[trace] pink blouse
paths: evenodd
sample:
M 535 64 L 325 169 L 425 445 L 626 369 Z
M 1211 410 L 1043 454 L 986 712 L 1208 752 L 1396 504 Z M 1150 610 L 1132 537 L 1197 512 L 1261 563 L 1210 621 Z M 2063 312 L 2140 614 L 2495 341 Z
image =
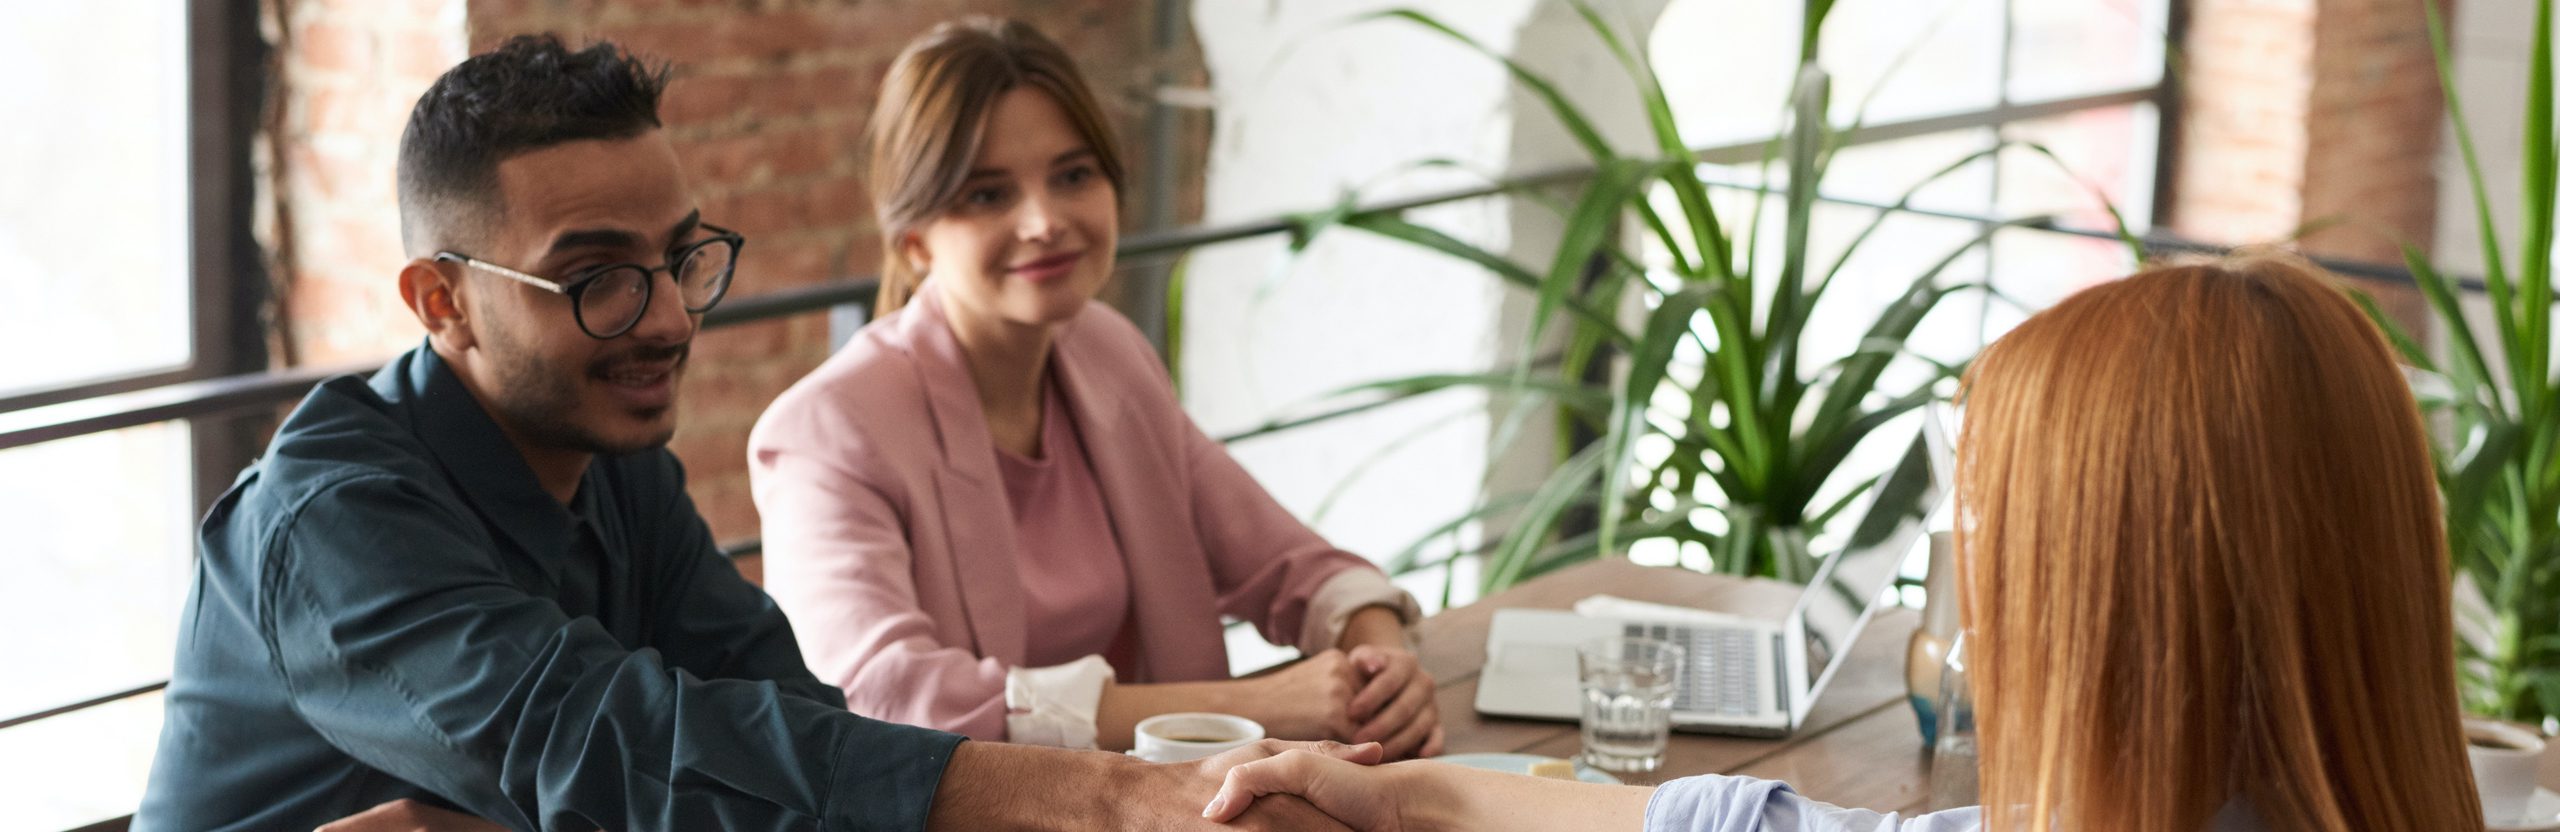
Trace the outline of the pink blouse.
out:
M 1115 668 L 1134 668 L 1134 644 L 1128 630 L 1131 595 L 1125 558 L 1109 524 L 1106 506 L 1057 384 L 1044 384 L 1039 459 L 1026 458 L 998 448 L 998 463 L 1017 536 L 1027 629 L 1039 635 L 1026 642 L 1025 666 L 1063 665 L 1088 655 L 1100 655 Z
M 862 328 L 843 349 L 773 402 L 749 437 L 750 472 L 764 529 L 766 588 L 789 617 L 813 673 L 845 691 L 849 708 L 866 716 L 966 733 L 975 738 L 1074 746 L 1093 743 L 1093 713 L 1107 679 L 1142 684 L 1229 678 L 1222 616 L 1251 622 L 1265 640 L 1314 652 L 1334 645 L 1354 610 L 1382 604 L 1418 621 L 1420 611 L 1367 560 L 1333 546 L 1294 518 L 1184 413 L 1154 347 L 1124 317 L 1096 302 L 1058 330 L 1051 358 L 1052 409 L 1067 415 L 1045 421 L 1048 448 L 1073 446 L 1084 465 L 1051 464 L 1085 474 L 1088 484 L 1059 486 L 1048 509 L 1015 510 L 1013 489 L 1030 483 L 1005 474 L 935 282 L 927 280 L 909 306 Z M 1052 631 L 1068 621 L 1122 622 L 1131 646 L 1116 654 L 1102 624 L 1064 640 Z M 1071 595 L 1116 590 L 1101 614 L 1070 615 Z M 1078 572 L 1098 565 L 1126 571 L 1120 579 Z M 1108 546 L 1063 543 L 1070 538 L 1104 541 Z

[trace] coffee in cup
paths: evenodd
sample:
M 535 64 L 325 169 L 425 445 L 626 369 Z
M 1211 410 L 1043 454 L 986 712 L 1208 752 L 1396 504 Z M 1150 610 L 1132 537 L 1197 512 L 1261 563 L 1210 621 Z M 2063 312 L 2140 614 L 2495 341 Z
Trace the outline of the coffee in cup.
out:
M 2486 819 L 2493 826 L 2512 823 L 2523 818 L 2536 789 L 2535 777 L 2546 742 L 2537 733 L 2518 725 L 2481 718 L 2468 718 L 2463 722 L 2468 754 Z
M 1188 761 L 1215 755 L 1262 739 L 1266 735 L 1263 727 L 1254 721 L 1239 716 L 1211 713 L 1175 713 L 1155 716 L 1141 721 L 1136 728 L 1133 755 L 1152 762 L 1164 763 Z

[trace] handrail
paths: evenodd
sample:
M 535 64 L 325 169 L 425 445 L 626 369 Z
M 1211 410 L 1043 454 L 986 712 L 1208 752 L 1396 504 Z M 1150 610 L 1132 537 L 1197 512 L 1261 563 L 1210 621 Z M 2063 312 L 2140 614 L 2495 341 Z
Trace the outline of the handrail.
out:
M 0 413 L 0 450 L 170 420 L 206 416 L 235 409 L 292 402 L 321 381 L 340 374 L 368 372 L 381 365 L 375 361 L 322 368 L 297 368 L 208 379 Z M 704 326 L 711 329 L 819 311 L 836 306 L 869 302 L 876 295 L 878 279 L 863 277 L 744 297 L 708 312 Z M 1287 231 L 1295 227 L 1295 220 L 1279 219 L 1220 228 L 1186 229 L 1129 236 L 1119 249 L 1123 256 L 1143 256 Z M 2414 276 L 2403 267 L 2316 256 L 2309 258 L 2336 274 L 2415 287 Z M 1817 198 L 1826 203 L 1987 225 L 2004 222 L 1998 218 L 1825 195 Z M 2224 253 L 2232 248 L 2155 231 L 2137 238 L 2146 250 Z M 1501 192 L 1473 188 L 1395 201 L 1360 210 L 1364 213 L 1397 211 Z M 2067 226 L 2046 219 L 2014 225 L 2018 229 L 2097 239 L 2117 239 L 2114 230 Z M 1329 420 L 1376 406 L 1365 403 L 1288 421 L 1291 426 Z M 2464 275 L 2455 280 L 2462 289 L 2475 294 L 2486 292 L 2481 279 Z M 1247 440 L 1273 431 L 1265 424 L 1223 440 Z M 1566 180 L 1562 173 L 1531 176 L 1527 181 Z M 1708 182 L 1720 187 L 1749 188 L 1733 182 Z

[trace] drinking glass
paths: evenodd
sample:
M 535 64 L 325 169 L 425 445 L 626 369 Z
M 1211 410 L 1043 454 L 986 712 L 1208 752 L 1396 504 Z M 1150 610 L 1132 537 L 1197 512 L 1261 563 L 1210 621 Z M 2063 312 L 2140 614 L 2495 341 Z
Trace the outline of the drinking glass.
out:
M 1980 801 L 1979 757 L 1975 708 L 1967 670 L 1967 641 L 1960 631 L 1947 652 L 1940 676 L 1940 689 L 1935 704 L 1937 727 L 1934 749 L 1929 762 L 1930 798 L 1928 809 L 1935 811 L 1978 805 Z
M 1580 688 L 1583 695 L 1581 729 L 1583 762 L 1596 768 L 1620 772 L 1650 772 L 1660 767 L 1668 736 L 1670 709 L 1681 676 L 1684 654 L 1674 643 L 1656 639 L 1613 637 L 1589 641 L 1578 648 Z

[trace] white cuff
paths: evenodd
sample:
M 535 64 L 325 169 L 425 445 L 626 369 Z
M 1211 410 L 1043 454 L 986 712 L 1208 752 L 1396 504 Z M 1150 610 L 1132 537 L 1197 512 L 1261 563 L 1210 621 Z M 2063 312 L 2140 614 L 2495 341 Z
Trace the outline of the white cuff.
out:
M 1357 612 L 1370 606 L 1382 606 L 1395 611 L 1404 624 L 1408 649 L 1414 646 L 1413 627 L 1423 618 L 1418 602 L 1409 594 L 1394 586 L 1383 573 L 1375 569 L 1354 567 L 1342 570 L 1322 584 L 1310 600 L 1298 645 L 1301 651 L 1310 655 L 1336 646 L 1351 617 Z
M 1005 690 L 1008 742 L 1081 749 L 1097 748 L 1097 710 L 1105 686 L 1117 677 L 1113 669 L 1100 655 L 1089 655 L 1071 662 L 1042 668 L 1014 668 L 1007 673 Z

